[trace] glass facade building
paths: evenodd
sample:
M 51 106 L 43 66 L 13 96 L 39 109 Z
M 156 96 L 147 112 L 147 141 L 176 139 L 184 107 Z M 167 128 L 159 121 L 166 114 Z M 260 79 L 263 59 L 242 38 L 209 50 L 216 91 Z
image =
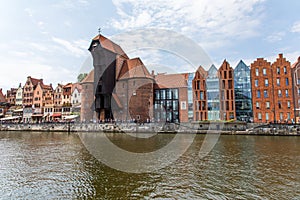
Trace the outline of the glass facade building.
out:
M 189 121 L 192 121 L 193 119 L 193 91 L 192 82 L 195 75 L 195 73 L 188 73 L 188 78 L 187 82 L 188 88 L 188 117 Z
M 214 64 L 212 65 L 208 71 L 208 75 L 206 80 L 207 88 L 207 96 L 208 116 L 208 120 L 220 120 L 220 96 L 219 79 L 217 75 L 218 73 L 218 71 Z
M 252 102 L 251 89 L 251 85 L 250 68 L 242 61 L 240 61 L 236 68 L 234 70 L 234 78 L 235 98 L 236 118 L 241 121 L 251 121 L 253 118 Z
M 159 89 L 155 90 L 154 114 L 154 117 L 157 122 L 169 122 L 176 123 L 180 122 L 179 119 L 179 92 L 177 88 L 175 89 Z

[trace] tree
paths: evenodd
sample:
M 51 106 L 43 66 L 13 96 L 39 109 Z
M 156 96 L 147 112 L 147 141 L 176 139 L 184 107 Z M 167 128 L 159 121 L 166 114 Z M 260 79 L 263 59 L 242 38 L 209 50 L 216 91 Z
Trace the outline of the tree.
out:
M 78 75 L 77 78 L 77 82 L 81 82 L 88 74 L 86 73 L 82 73 Z

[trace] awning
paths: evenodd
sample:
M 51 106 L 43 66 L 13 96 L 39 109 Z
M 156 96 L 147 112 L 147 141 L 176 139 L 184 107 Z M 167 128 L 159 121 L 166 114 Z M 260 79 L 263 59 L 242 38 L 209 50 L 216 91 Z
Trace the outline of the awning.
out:
M 12 112 L 23 112 L 23 108 L 19 109 L 17 109 Z
M 43 114 L 33 114 L 32 117 L 43 117 Z
M 113 93 L 112 95 L 114 100 L 115 100 L 116 103 L 119 108 L 123 108 L 123 107 L 119 98 L 117 95 L 118 94 Z
M 5 121 L 17 119 L 21 118 L 21 116 L 13 116 L 11 117 L 1 118 L 0 121 Z
M 61 117 L 61 113 L 55 113 L 50 116 L 54 117 Z
M 68 116 L 64 116 L 63 118 L 67 120 L 68 119 L 74 119 L 80 116 L 78 115 L 70 115 Z

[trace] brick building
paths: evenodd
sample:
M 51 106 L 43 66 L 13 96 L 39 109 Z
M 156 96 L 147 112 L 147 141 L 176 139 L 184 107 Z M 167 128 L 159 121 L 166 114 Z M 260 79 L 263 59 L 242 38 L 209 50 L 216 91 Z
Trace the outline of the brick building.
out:
M 14 106 L 16 103 L 16 96 L 17 88 L 12 88 L 9 90 L 7 90 L 6 97 L 8 103 L 12 106 Z
M 201 121 L 208 120 L 208 115 L 207 96 L 207 88 L 206 79 L 208 74 L 207 73 L 203 68 L 201 65 L 196 72 L 193 81 L 193 89 L 194 109 L 194 120 L 197 121 Z
M 132 59 L 128 59 L 124 61 L 119 74 L 117 78 L 116 86 L 113 95 L 113 103 L 114 103 L 112 108 L 115 119 L 125 121 L 132 120 L 136 121 L 145 122 L 150 119 L 153 114 L 153 95 L 154 79 L 147 69 L 139 57 Z
M 225 59 L 223 63 L 221 66 L 218 71 L 220 88 L 220 119 L 223 120 L 234 120 L 236 119 L 235 110 L 235 102 L 234 87 L 233 70 L 232 68 L 226 60 Z
M 262 58 L 259 58 L 251 64 L 251 70 L 252 98 L 253 112 L 254 122 L 261 122 L 265 123 L 270 122 L 278 122 L 291 121 L 294 117 L 294 111 L 292 77 L 291 66 L 290 62 L 285 59 L 281 53 L 273 64 L 267 61 Z
M 95 111 L 94 104 L 94 98 L 95 100 L 94 91 L 94 70 L 92 70 L 80 83 L 82 87 L 81 96 L 81 103 L 80 120 L 83 122 L 89 122 L 95 120 L 93 119 L 97 119 L 93 116 L 95 116 L 94 109 Z
M 292 68 L 293 87 L 294 103 L 294 112 L 295 122 L 300 122 L 300 58 L 299 56 L 297 62 L 294 63 L 291 68 Z

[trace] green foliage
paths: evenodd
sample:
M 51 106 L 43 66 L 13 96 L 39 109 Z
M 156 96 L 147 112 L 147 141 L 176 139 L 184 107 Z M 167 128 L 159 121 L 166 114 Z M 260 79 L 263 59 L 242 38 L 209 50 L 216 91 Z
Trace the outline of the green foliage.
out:
M 86 73 L 82 73 L 78 75 L 77 78 L 77 82 L 81 82 L 88 74 Z

